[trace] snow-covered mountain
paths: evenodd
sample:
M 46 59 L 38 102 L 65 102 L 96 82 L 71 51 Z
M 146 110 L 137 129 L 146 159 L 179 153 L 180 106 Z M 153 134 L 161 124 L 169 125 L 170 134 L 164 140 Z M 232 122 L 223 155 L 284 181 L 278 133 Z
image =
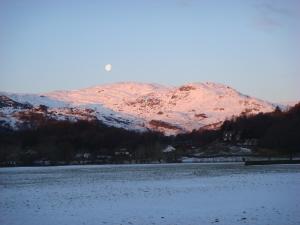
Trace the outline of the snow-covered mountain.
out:
M 210 82 L 202 83 L 193 83 L 187 84 L 177 87 L 166 86 L 154 84 L 127 82 L 104 85 L 101 85 L 78 90 L 66 91 L 58 91 L 40 94 L 22 94 L 0 93 L 1 97 L 0 102 L 0 119 L 3 124 L 17 127 L 23 122 L 22 119 L 26 113 L 30 112 L 41 113 L 52 119 L 62 120 L 66 119 L 71 120 L 85 119 L 92 120 L 100 120 L 108 125 L 130 129 L 143 131 L 149 129 L 163 132 L 168 135 L 186 132 L 201 128 L 211 129 L 220 126 L 225 119 L 240 115 L 241 113 L 250 114 L 255 114 L 261 112 L 268 112 L 274 110 L 274 104 L 244 95 L 233 89 L 225 85 Z

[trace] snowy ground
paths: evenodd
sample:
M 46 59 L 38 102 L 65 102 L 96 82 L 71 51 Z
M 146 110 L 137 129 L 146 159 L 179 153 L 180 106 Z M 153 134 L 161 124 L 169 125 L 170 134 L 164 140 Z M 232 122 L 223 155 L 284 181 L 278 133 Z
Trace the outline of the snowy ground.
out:
M 240 164 L 173 164 L 163 165 L 94 166 L 37 167 L 33 168 L 0 168 L 0 224 L 7 225 L 41 225 L 66 224 L 77 225 L 81 224 L 92 225 L 112 224 L 133 225 L 161 224 L 168 225 L 244 224 L 259 225 L 293 225 L 300 224 L 300 165 L 251 166 L 247 167 Z

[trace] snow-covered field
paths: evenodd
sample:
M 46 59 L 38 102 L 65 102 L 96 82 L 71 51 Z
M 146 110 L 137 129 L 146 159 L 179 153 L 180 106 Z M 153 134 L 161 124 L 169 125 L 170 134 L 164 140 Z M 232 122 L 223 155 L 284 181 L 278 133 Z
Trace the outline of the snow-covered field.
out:
M 124 225 L 128 224 L 145 225 L 149 224 L 188 225 L 224 224 L 279 225 L 293 225 L 300 224 L 300 200 L 299 196 L 300 184 L 300 165 L 251 166 L 247 167 L 240 164 L 172 164 L 160 165 L 125 165 L 91 166 L 40 167 L 30 168 L 0 168 L 0 225 L 39 225 L 68 224 L 75 225 L 79 224 L 94 225 L 108 224 Z

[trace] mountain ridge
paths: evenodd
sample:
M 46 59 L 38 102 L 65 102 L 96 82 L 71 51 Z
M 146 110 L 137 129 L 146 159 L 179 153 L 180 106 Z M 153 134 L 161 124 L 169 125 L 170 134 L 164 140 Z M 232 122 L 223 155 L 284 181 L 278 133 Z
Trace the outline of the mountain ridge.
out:
M 189 132 L 203 128 L 212 127 L 219 125 L 225 120 L 241 114 L 256 114 L 260 112 L 268 112 L 275 109 L 275 105 L 263 100 L 245 95 L 227 85 L 211 82 L 192 82 L 177 86 L 169 86 L 153 83 L 127 82 L 120 82 L 116 83 L 99 85 L 81 89 L 68 91 L 56 91 L 38 94 L 18 94 L 14 93 L 0 92 L 0 95 L 5 96 L 16 102 L 23 104 L 29 104 L 37 108 L 41 105 L 45 105 L 52 114 L 57 114 L 56 119 L 60 119 L 59 115 L 64 114 L 69 116 L 76 120 L 76 118 L 85 119 L 80 116 L 76 116 L 71 109 L 76 109 L 82 113 L 86 114 L 86 109 L 93 110 L 89 112 L 94 118 L 103 122 L 108 125 L 120 127 L 131 130 L 137 130 L 144 131 L 149 129 L 162 132 L 168 135 Z M 13 116 L 12 109 L 8 110 L 8 107 L 2 107 L 0 110 L 2 117 L 9 123 L 10 119 L 17 119 Z M 121 125 L 117 121 L 122 120 L 125 125 Z

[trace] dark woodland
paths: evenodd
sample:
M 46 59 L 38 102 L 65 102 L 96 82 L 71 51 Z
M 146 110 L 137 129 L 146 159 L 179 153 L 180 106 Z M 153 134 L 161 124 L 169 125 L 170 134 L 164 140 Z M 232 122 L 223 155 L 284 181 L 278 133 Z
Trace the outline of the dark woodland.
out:
M 235 145 L 242 140 L 248 140 L 253 139 L 257 140 L 256 151 L 262 154 L 291 155 L 295 155 L 300 153 L 300 102 L 298 104 L 286 111 L 281 111 L 278 107 L 272 113 L 262 113 L 255 115 L 242 115 L 231 119 L 224 122 L 220 128 L 216 130 L 195 130 L 190 133 L 173 136 L 165 136 L 161 133 L 148 131 L 143 133 L 116 128 L 105 125 L 98 121 L 81 121 L 73 122 L 44 120 L 40 118 L 40 122 L 35 125 L 34 128 L 25 128 L 17 131 L 4 128 L 0 129 L 0 162 L 2 166 L 6 166 L 13 162 L 13 165 L 33 165 L 38 161 L 50 161 L 51 165 L 70 164 L 82 161 L 86 163 L 122 163 L 126 162 L 143 163 L 158 161 L 177 162 L 180 157 L 194 152 L 205 151 L 206 147 L 214 143 L 224 143 L 223 134 L 230 131 L 234 138 L 226 141 L 227 144 Z M 163 151 L 168 145 L 173 145 L 176 149 L 171 158 L 165 155 Z

